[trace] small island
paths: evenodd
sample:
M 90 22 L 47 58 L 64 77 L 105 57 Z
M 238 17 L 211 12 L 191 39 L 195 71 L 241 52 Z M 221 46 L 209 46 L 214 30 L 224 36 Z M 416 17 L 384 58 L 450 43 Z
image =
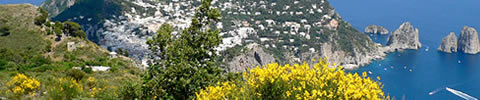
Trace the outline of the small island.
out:
M 438 50 L 443 52 L 450 53 L 457 52 L 457 48 L 458 42 L 457 37 L 454 32 L 450 32 L 450 34 L 442 39 L 442 42 L 438 49 Z
M 370 25 L 365 28 L 365 33 L 375 34 L 386 35 L 390 32 L 385 28 L 383 26 L 375 25 Z
M 389 36 L 387 44 L 387 50 L 391 52 L 396 50 L 411 49 L 417 49 L 421 48 L 422 45 L 419 40 L 419 30 L 411 25 L 410 22 L 405 22 L 396 30 Z
M 452 32 L 447 36 L 442 39 L 442 42 L 438 49 L 439 51 L 447 53 L 453 53 L 458 51 L 469 54 L 476 54 L 480 52 L 480 41 L 478 37 L 478 33 L 475 28 L 467 26 L 464 26 L 459 37 L 457 38 L 454 32 Z
M 465 26 L 462 31 L 459 37 L 458 46 L 459 51 L 461 51 L 468 54 L 476 54 L 480 52 L 480 44 L 478 36 L 478 34 L 477 30 L 472 27 L 466 26 Z

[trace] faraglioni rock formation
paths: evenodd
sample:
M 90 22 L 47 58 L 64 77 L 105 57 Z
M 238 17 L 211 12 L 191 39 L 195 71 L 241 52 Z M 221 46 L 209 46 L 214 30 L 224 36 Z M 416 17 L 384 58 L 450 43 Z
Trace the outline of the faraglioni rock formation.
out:
M 450 34 L 442 39 L 442 42 L 438 49 L 438 50 L 443 52 L 450 53 L 457 52 L 457 47 L 458 41 L 456 36 L 454 32 L 450 32 Z
M 458 44 L 458 49 L 463 52 L 469 54 L 478 54 L 476 53 L 480 52 L 480 44 L 478 36 L 478 32 L 474 28 L 466 26 L 465 26 L 462 31 L 459 37 Z
M 411 25 L 410 22 L 405 22 L 396 30 L 389 36 L 387 44 L 388 48 L 392 51 L 398 50 L 409 49 L 417 49 L 421 48 L 421 44 L 422 45 L 419 40 L 419 30 Z
M 369 25 L 369 26 L 365 28 L 365 33 L 379 34 L 384 35 L 388 34 L 389 32 L 387 29 L 382 26 L 374 25 Z

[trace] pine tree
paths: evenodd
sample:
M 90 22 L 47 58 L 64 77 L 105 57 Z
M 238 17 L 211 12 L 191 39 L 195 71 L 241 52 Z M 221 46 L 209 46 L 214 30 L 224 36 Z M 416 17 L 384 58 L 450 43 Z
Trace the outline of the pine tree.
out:
M 219 30 L 215 28 L 213 24 L 221 20 L 220 10 L 210 8 L 212 0 L 202 0 L 201 4 L 194 17 L 190 26 L 180 34 L 174 36 L 172 26 L 165 24 L 159 29 L 156 36 L 146 42 L 153 53 L 152 58 L 155 59 L 149 68 L 144 78 L 144 85 L 143 89 L 145 99 L 157 97 L 175 99 L 190 99 L 194 98 L 194 93 L 205 87 L 216 83 L 220 79 L 222 79 L 222 69 L 217 65 L 216 60 L 217 56 L 214 48 L 220 44 L 222 39 L 219 34 Z

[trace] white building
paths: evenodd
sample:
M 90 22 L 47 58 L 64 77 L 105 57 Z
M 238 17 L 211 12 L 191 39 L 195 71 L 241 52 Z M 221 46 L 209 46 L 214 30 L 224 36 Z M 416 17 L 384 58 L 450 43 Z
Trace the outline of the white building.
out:
M 86 66 L 86 68 L 92 68 L 92 71 L 108 71 L 112 68 L 111 67 L 103 66 Z

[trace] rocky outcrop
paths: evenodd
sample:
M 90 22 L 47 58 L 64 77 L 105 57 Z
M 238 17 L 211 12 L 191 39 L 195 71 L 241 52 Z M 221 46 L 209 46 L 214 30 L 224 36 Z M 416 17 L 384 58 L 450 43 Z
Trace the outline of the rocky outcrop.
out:
M 450 53 L 457 52 L 457 47 L 458 41 L 456 36 L 454 32 L 451 32 L 450 34 L 442 39 L 442 42 L 438 49 L 438 50 L 443 52 Z
M 400 50 L 407 49 L 417 49 L 421 48 L 421 44 L 422 45 L 419 40 L 419 30 L 411 25 L 410 22 L 405 22 L 396 30 L 389 36 L 387 44 L 388 48 L 390 48 L 390 51 Z
M 382 52 L 385 50 L 382 50 L 381 45 L 374 45 L 373 50 L 366 52 L 360 52 L 359 48 L 354 48 L 354 52 L 351 52 L 356 55 L 354 56 L 350 55 L 346 52 L 341 50 L 335 50 L 330 44 L 324 43 L 322 46 L 322 48 L 319 53 L 322 59 L 323 58 L 328 58 L 328 62 L 336 62 L 337 65 L 339 65 L 348 70 L 353 70 L 359 68 L 360 66 L 364 66 L 371 63 L 372 60 L 383 59 L 386 55 L 386 53 Z M 308 61 L 308 59 L 304 59 L 303 61 Z
M 43 8 L 46 9 L 49 13 L 49 17 L 54 17 L 70 7 L 76 3 L 74 2 L 78 0 L 47 0 L 45 1 L 41 4 L 42 9 Z
M 477 33 L 476 29 L 475 29 L 471 27 L 465 26 L 462 31 L 459 37 L 458 44 L 458 49 L 463 52 L 465 53 L 472 54 L 476 54 L 480 52 L 480 44 L 478 36 L 478 31 Z
M 365 33 L 379 34 L 384 35 L 388 34 L 389 32 L 387 29 L 382 26 L 374 25 L 369 25 L 369 26 L 365 28 Z
M 231 62 L 228 62 L 227 70 L 230 72 L 241 72 L 245 71 L 250 68 L 254 68 L 257 66 L 262 66 L 266 64 L 274 63 L 275 61 L 275 57 L 274 59 L 273 55 L 266 53 L 258 44 L 254 43 L 246 46 L 247 50 L 246 53 L 244 53 L 240 55 L 233 58 Z

